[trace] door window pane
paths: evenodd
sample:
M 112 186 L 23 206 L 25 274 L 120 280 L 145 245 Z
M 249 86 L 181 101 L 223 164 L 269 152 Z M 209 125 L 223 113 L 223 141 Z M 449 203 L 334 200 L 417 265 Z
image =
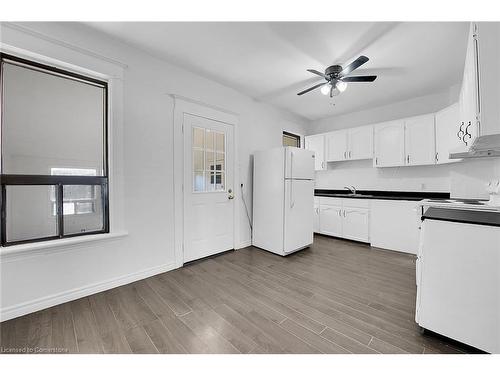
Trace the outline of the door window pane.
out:
M 224 152 L 225 150 L 225 138 L 223 133 L 216 133 L 216 151 L 220 152 Z
M 104 221 L 101 186 L 85 185 L 65 185 L 63 191 L 64 234 L 73 234 L 97 231 L 103 230 L 104 226 Z
M 201 192 L 205 191 L 205 189 L 204 172 L 194 172 L 193 175 L 193 191 L 197 192 Z
M 210 129 L 205 129 L 197 127 L 193 127 L 192 151 L 193 163 L 193 192 L 204 192 L 225 191 L 225 133 L 214 131 Z M 199 140 L 204 139 L 204 144 Z
M 206 130 L 205 137 L 206 142 L 205 146 L 206 150 L 213 150 L 215 149 L 214 145 L 215 147 L 214 141 L 215 141 L 214 137 L 214 133 L 213 131 L 209 129 L 204 129 Z
M 193 170 L 196 171 L 202 171 L 205 169 L 204 164 L 204 150 L 193 149 Z
M 204 149 L 204 136 L 205 132 L 204 129 L 195 127 L 193 127 L 193 147 Z
M 51 192 L 54 186 L 36 185 L 26 185 L 16 186 L 6 186 L 6 238 L 8 242 L 18 241 L 49 237 L 58 236 L 58 226 L 57 217 L 52 214 L 52 206 L 50 200 Z

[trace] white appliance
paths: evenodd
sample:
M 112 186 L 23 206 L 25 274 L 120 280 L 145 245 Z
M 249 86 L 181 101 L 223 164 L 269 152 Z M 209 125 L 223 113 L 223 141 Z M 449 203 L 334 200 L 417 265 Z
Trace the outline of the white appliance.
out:
M 426 212 L 422 223 L 416 270 L 417 291 L 416 312 L 416 322 L 424 328 L 491 353 L 500 353 L 500 227 L 498 223 L 500 208 L 487 205 L 485 201 L 474 202 L 466 201 L 433 202 L 428 200 L 421 202 Z M 497 217 L 496 222 L 479 224 L 478 218 Z M 431 210 L 438 211 L 438 214 L 430 214 Z
M 253 195 L 253 245 L 283 256 L 307 247 L 312 244 L 313 240 L 314 171 L 314 155 L 313 151 L 291 147 L 282 147 L 254 153 Z

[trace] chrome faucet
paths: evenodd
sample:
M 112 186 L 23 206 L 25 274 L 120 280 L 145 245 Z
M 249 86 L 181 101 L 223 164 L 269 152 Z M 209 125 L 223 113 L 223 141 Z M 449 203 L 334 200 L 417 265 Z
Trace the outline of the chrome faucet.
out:
M 349 190 L 351 193 L 355 195 L 356 193 L 356 188 L 353 186 L 347 187 L 349 186 L 344 186 L 344 188 Z

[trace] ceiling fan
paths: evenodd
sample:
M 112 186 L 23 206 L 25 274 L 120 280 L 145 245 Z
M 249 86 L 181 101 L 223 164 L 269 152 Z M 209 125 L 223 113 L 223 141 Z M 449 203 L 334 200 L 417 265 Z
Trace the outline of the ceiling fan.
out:
M 333 65 L 326 68 L 325 74 L 313 69 L 308 69 L 307 71 L 317 75 L 325 79 L 327 82 L 322 82 L 302 91 L 297 94 L 299 96 L 321 87 L 321 92 L 325 95 L 330 95 L 330 97 L 335 96 L 346 90 L 348 82 L 373 82 L 377 77 L 376 75 L 362 76 L 346 76 L 356 69 L 367 62 L 369 58 L 365 56 L 360 56 L 355 60 L 344 68 L 340 65 Z

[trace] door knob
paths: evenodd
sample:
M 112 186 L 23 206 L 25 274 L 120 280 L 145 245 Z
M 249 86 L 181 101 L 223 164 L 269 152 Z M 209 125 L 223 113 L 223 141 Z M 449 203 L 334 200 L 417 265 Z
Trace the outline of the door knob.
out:
M 228 189 L 228 199 L 230 200 L 234 199 L 234 195 L 232 189 Z

